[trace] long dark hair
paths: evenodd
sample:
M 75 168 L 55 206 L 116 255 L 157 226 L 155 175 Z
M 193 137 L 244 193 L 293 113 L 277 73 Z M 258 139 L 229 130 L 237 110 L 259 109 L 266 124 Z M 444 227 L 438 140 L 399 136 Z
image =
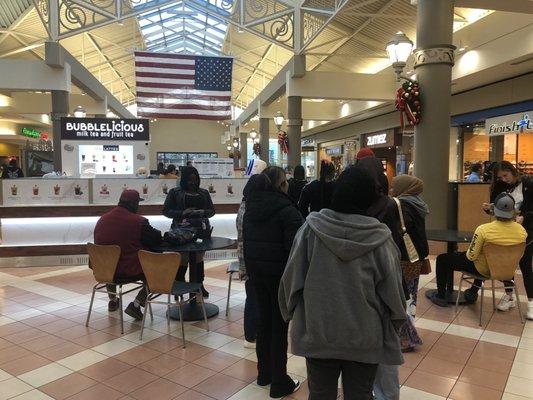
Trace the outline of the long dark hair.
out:
M 261 173 L 266 176 L 268 183 L 267 190 L 281 192 L 281 186 L 286 179 L 286 174 L 284 170 L 280 167 L 274 166 L 270 166 Z
M 183 168 L 181 175 L 180 182 L 180 186 L 183 190 L 187 189 L 189 181 L 191 175 L 195 175 L 197 177 L 198 181 L 198 186 L 200 186 L 200 177 L 198 171 L 195 167 L 189 166 Z
M 493 167 L 492 172 L 492 176 L 491 193 L 501 189 L 502 183 L 498 178 L 499 172 L 504 171 L 510 172 L 513 176 L 517 178 L 517 181 L 520 181 L 521 174 L 518 170 L 513 164 L 508 161 L 503 161 L 496 163 Z
M 322 159 L 321 164 L 320 175 L 319 179 L 320 185 L 320 199 L 321 203 L 320 205 L 323 209 L 325 202 L 325 185 L 327 179 L 333 179 L 335 172 L 335 166 L 330 162 Z
M 294 168 L 294 173 L 293 175 L 295 180 L 303 181 L 306 179 L 305 176 L 305 170 L 303 166 L 301 165 L 299 165 Z

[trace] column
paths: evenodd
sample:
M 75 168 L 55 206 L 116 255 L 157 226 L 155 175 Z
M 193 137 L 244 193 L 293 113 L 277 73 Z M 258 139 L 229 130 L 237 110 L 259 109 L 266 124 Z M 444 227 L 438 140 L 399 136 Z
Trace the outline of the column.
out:
M 302 98 L 299 96 L 288 96 L 287 100 L 288 102 L 288 113 L 287 132 L 289 143 L 288 164 L 292 169 L 301 163 L 301 139 L 302 117 Z
M 260 159 L 264 161 L 269 165 L 269 127 L 270 119 L 261 117 L 259 120 L 260 147 L 261 147 Z
M 241 168 L 246 169 L 248 156 L 247 137 L 248 136 L 247 132 L 240 132 L 240 143 L 241 163 Z
M 61 128 L 61 117 L 66 117 L 69 112 L 69 93 L 66 91 L 53 90 L 51 93 L 52 101 L 52 110 L 51 114 L 53 135 L 54 155 L 53 153 L 54 161 L 54 170 L 58 171 L 62 171 L 62 159 Z
M 454 0 L 418 0 L 417 29 L 417 48 L 414 53 L 415 57 L 415 68 L 420 87 L 422 106 L 421 123 L 415 127 L 415 159 L 415 175 L 425 182 L 423 196 L 429 207 L 430 212 L 425 225 L 430 229 L 445 229 L 450 227 L 453 204 L 450 187 L 448 182 L 450 122 L 451 76 L 452 68 L 454 61 L 454 47 L 452 41 L 454 10 Z

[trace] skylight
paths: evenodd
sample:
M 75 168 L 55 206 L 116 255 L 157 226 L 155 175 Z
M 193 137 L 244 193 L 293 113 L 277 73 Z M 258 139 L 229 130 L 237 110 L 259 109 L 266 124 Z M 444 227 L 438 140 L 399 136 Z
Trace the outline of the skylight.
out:
M 194 0 L 185 4 L 181 1 L 140 14 L 138 18 L 140 28 L 145 40 L 147 51 L 181 53 L 186 54 L 220 56 L 228 24 L 219 16 L 228 13 L 218 6 L 219 0 Z M 143 8 L 152 4 L 157 4 L 159 0 L 137 0 L 135 8 Z M 205 12 L 207 7 L 214 9 L 213 13 Z

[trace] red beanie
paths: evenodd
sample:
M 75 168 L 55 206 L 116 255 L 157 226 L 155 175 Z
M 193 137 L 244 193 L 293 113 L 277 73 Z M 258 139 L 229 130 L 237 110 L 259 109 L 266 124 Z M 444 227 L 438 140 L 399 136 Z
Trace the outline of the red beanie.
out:
M 367 147 L 363 147 L 365 148 L 360 149 L 356 156 L 357 161 L 366 157 L 374 157 L 375 155 L 373 151 L 369 148 Z

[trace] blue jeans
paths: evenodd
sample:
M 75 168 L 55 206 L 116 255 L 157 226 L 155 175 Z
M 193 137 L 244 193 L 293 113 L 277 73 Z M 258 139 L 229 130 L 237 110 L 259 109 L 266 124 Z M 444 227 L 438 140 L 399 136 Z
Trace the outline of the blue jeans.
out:
M 399 370 L 399 366 L 395 365 L 386 365 L 380 364 L 378 367 L 376 376 L 374 382 L 374 396 L 376 400 L 400 400 Z
M 245 339 L 249 342 L 255 342 L 257 335 L 258 307 L 256 294 L 253 285 L 249 278 L 245 282 L 246 297 L 244 315 L 244 327 Z

